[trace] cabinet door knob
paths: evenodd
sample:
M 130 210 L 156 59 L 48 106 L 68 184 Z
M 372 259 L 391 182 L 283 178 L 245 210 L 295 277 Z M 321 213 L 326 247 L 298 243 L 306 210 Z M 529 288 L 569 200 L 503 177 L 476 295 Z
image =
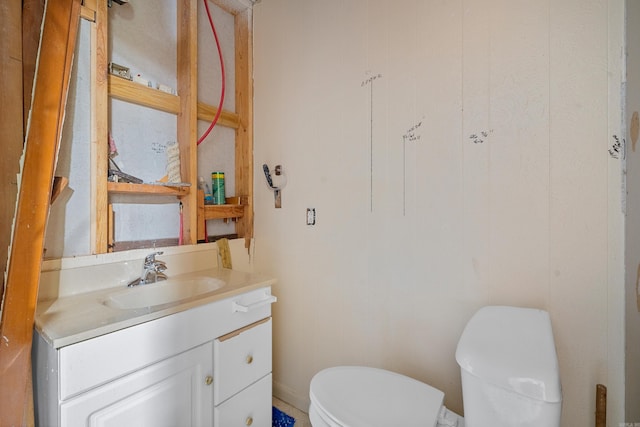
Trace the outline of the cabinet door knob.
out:
M 245 422 L 246 426 L 251 426 L 253 422 L 253 418 L 252 417 L 248 417 Z
M 251 364 L 253 361 L 253 357 L 252 355 L 248 355 L 246 358 L 246 362 L 247 364 Z
M 206 376 L 205 380 L 205 384 L 207 385 L 211 385 L 213 382 L 213 377 L 211 376 Z

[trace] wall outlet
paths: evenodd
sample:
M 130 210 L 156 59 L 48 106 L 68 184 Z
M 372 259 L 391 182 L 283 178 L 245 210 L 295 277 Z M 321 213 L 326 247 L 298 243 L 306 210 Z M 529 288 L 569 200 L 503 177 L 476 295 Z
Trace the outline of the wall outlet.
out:
M 316 212 L 315 208 L 307 208 L 306 213 L 306 224 L 309 225 L 315 225 L 316 223 Z

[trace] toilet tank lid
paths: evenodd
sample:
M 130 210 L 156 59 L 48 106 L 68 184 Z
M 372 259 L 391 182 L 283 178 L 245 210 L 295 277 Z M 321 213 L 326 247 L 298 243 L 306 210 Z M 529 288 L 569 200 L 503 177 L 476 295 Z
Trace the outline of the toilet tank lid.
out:
M 547 402 L 558 402 L 562 400 L 558 365 L 550 318 L 547 312 L 543 310 L 501 306 L 489 306 L 481 309 L 473 316 L 466 326 L 457 346 L 456 359 L 461 369 L 491 384 L 531 398 Z

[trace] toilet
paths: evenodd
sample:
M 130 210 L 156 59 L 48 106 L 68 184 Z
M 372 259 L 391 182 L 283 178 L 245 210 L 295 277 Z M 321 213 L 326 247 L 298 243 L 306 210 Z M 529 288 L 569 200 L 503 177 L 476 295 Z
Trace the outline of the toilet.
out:
M 557 358 L 549 314 L 542 310 L 502 306 L 488 306 L 480 309 L 468 322 L 458 342 L 456 358 L 461 370 L 464 412 L 464 419 L 443 406 L 444 392 L 407 376 L 381 369 L 359 366 L 342 366 L 327 368 L 317 373 L 311 381 L 309 417 L 313 427 L 393 427 L 398 426 L 447 427 L 559 427 L 562 398 Z

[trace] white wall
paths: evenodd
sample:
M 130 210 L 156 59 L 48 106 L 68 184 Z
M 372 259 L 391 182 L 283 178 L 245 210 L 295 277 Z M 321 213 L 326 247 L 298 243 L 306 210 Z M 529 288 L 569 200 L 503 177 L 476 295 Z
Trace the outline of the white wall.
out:
M 309 380 L 319 369 L 338 364 L 363 364 L 391 369 L 427 382 L 445 391 L 447 406 L 462 412 L 460 380 L 453 353 L 463 326 L 478 307 L 488 304 L 508 304 L 548 309 L 552 318 L 564 390 L 563 427 L 593 425 L 596 383 L 609 386 L 608 425 L 624 421 L 623 260 L 622 156 L 616 159 L 608 153 L 622 133 L 621 122 L 623 0 L 525 2 L 505 0 L 458 1 L 308 0 L 268 0 L 254 6 L 255 116 L 255 166 L 282 164 L 289 181 L 282 195 L 283 208 L 277 209 L 260 173 L 256 174 L 255 206 L 256 269 L 272 272 L 279 280 L 274 318 L 274 393 L 306 410 Z M 317 210 L 317 225 L 305 226 L 305 211 L 308 206 Z
M 626 419 L 630 421 L 635 420 L 640 420 L 640 407 L 637 403 L 640 399 L 640 186 L 636 184 L 640 181 L 640 148 L 638 144 L 637 127 L 636 133 L 632 135 L 633 114 L 639 114 L 640 108 L 640 28 L 637 24 L 640 20 L 640 1 L 628 1 L 627 6 L 627 83 L 626 87 L 627 161 L 627 208 L 625 250 L 626 266 L 626 346 L 627 350 L 625 383 L 626 389 L 626 399 L 629 404 L 626 409 Z

